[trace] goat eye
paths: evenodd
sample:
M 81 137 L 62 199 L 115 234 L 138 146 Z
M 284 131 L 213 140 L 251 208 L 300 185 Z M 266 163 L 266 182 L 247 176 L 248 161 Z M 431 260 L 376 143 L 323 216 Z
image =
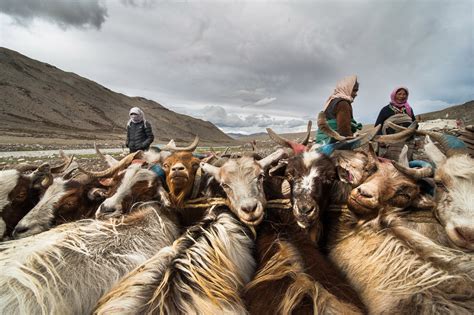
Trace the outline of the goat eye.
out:
M 436 187 L 444 191 L 444 192 L 448 192 L 449 191 L 448 189 L 443 182 L 435 182 Z
M 13 198 L 16 200 L 23 200 L 26 196 L 26 192 L 22 192 L 18 194 Z
M 221 183 L 221 185 L 224 189 L 228 189 L 231 187 L 229 185 L 225 183 Z

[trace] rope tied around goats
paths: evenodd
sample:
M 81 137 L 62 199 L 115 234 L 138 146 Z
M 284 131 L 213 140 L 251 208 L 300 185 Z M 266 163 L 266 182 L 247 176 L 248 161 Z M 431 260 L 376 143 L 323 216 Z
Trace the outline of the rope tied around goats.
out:
M 216 198 L 202 197 L 200 198 L 192 199 L 185 202 L 184 207 L 187 208 L 207 208 L 216 205 L 228 205 L 228 200 L 225 198 Z M 266 209 L 267 208 L 289 209 L 292 207 L 290 199 L 273 199 L 267 201 Z

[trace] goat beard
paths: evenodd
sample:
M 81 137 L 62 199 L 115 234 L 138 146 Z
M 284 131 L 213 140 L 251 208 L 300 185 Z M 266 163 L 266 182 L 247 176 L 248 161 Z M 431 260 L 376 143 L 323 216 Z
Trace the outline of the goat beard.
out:
M 181 208 L 184 206 L 184 203 L 187 196 L 190 192 L 192 188 L 192 186 L 188 186 L 180 190 L 176 190 L 174 187 L 170 187 L 170 199 L 171 203 L 174 207 Z

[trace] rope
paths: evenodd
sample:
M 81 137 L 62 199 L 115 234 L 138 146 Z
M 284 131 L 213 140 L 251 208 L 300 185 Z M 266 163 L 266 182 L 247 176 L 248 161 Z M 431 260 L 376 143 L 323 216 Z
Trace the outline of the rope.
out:
M 402 219 L 405 219 L 406 221 L 418 223 L 438 223 L 438 222 L 436 218 L 431 211 L 413 211 L 402 217 Z
M 184 207 L 187 208 L 207 208 L 211 206 L 224 205 L 228 205 L 228 200 L 225 198 L 214 198 L 202 197 L 200 198 L 192 199 L 185 202 Z M 271 208 L 288 209 L 292 207 L 290 199 L 273 199 L 267 201 L 267 208 Z

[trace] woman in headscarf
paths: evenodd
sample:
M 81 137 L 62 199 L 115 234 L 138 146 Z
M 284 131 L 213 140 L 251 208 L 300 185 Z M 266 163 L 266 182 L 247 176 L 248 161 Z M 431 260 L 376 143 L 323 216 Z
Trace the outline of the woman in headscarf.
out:
M 379 134 L 389 134 L 397 132 L 388 126 L 388 121 L 401 126 L 407 127 L 415 120 L 415 116 L 411 107 L 408 102 L 409 90 L 405 87 L 401 86 L 394 89 L 390 96 L 391 100 L 390 103 L 382 108 L 375 123 L 375 126 L 382 125 Z M 408 146 L 407 158 L 411 161 L 414 147 L 414 140 L 412 136 L 404 142 L 389 145 L 381 143 L 378 148 L 378 155 L 393 160 L 397 160 L 402 150 L 404 145 Z
M 408 98 L 409 92 L 407 88 L 402 86 L 403 87 L 398 87 L 393 90 L 390 96 L 391 100 L 389 104 L 382 108 L 375 123 L 375 126 L 381 125 L 382 127 L 379 133 L 382 133 L 384 122 L 390 117 L 399 114 L 403 114 L 398 117 L 405 117 L 404 121 L 396 122 L 395 120 L 394 123 L 400 124 L 406 126 L 415 120 L 415 116 L 411 107 L 408 102 Z M 392 132 L 391 130 L 388 130 L 388 134 Z
M 352 136 L 357 130 L 362 129 L 362 125 L 354 120 L 353 117 L 352 103 L 357 95 L 359 87 L 356 74 L 344 78 L 338 82 L 333 92 L 326 102 L 324 108 L 324 112 L 329 125 L 333 129 L 343 136 Z M 316 143 L 326 144 L 334 140 L 318 129 L 316 137 Z
M 126 147 L 130 148 L 130 154 L 139 150 L 148 150 L 150 146 L 154 139 L 154 137 L 150 123 L 145 120 L 144 112 L 138 107 L 134 107 L 130 109 L 129 114 L 130 118 L 127 125 L 127 132 Z

